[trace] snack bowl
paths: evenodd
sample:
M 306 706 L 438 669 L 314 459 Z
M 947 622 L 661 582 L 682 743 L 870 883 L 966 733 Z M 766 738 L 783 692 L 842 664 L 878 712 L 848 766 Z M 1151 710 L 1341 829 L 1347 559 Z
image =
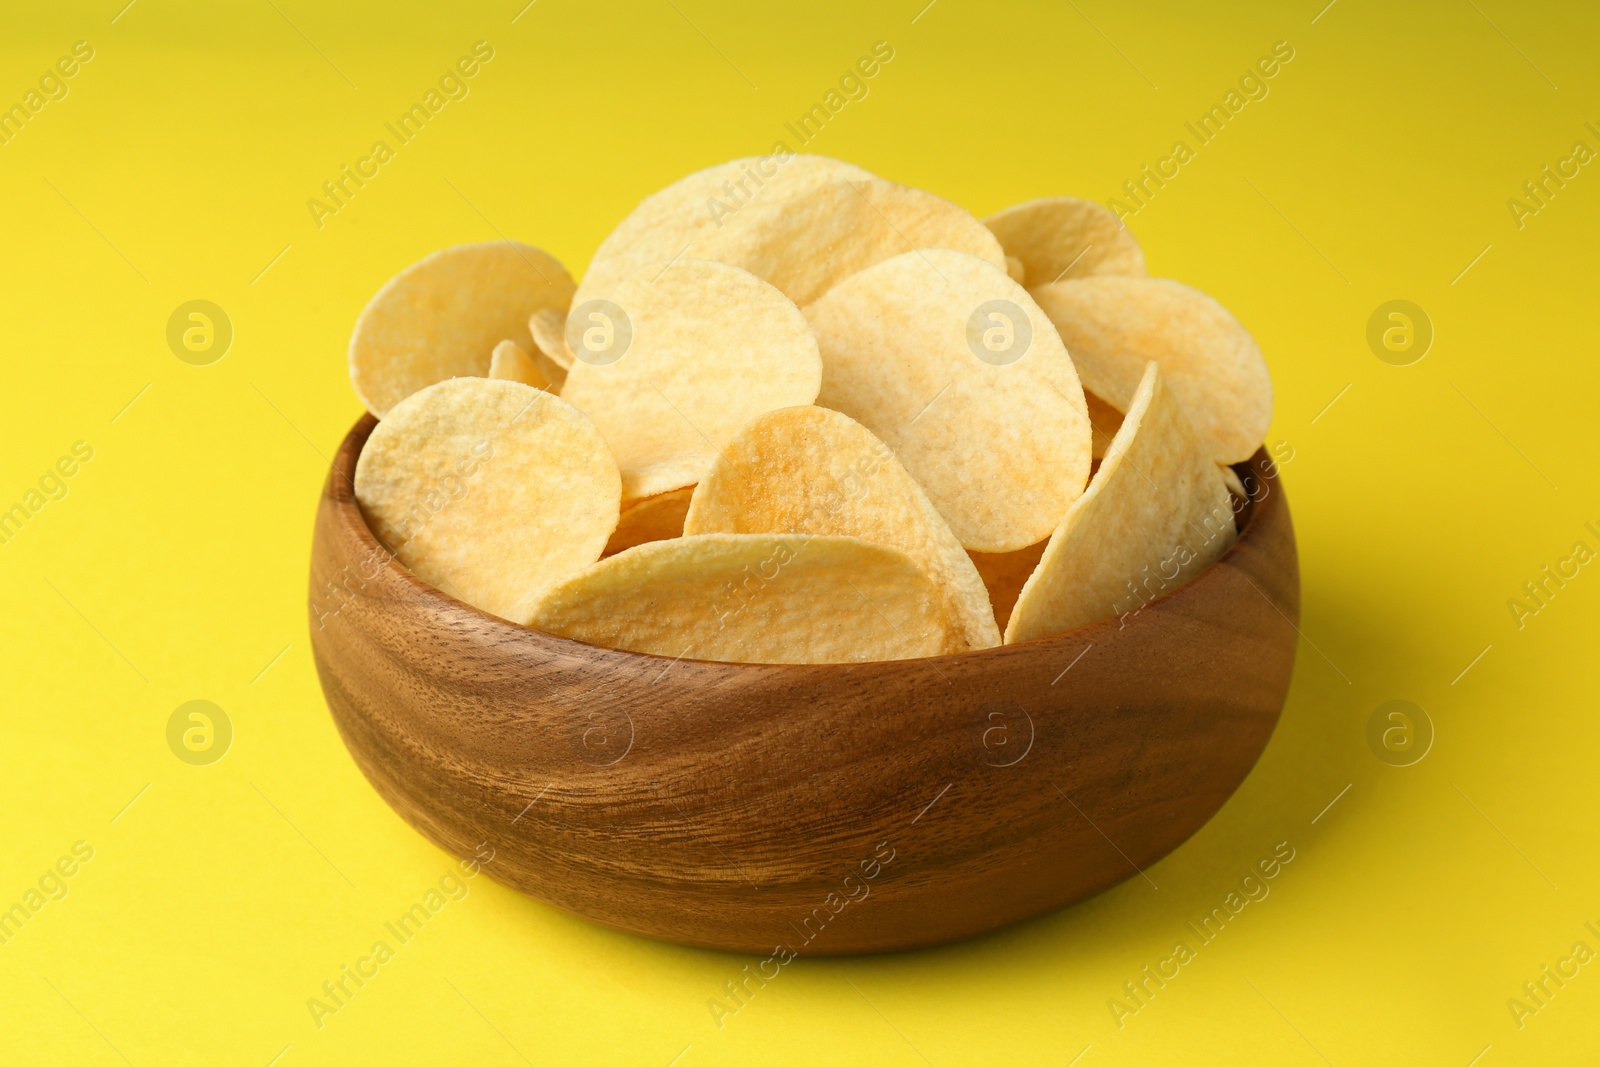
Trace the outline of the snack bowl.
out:
M 933 945 L 983 933 L 1087 898 L 1142 871 L 1195 833 L 1235 791 L 1266 745 L 1287 695 L 1297 642 L 1299 579 L 1291 517 L 1277 472 L 1264 450 L 1236 468 L 1248 491 L 1236 544 L 1193 581 L 1109 621 L 1020 644 L 926 659 L 827 665 L 764 665 L 672 659 L 581 644 L 509 622 L 466 605 L 414 577 L 374 539 L 353 496 L 357 456 L 377 420 L 367 415 L 351 429 L 333 462 L 316 515 L 311 568 L 310 635 L 324 694 L 345 745 L 379 794 L 421 834 L 455 857 L 477 856 L 489 876 L 538 900 L 606 926 L 662 940 L 773 956 L 858 954 Z M 1151 561 L 1146 597 L 1159 593 L 1159 561 Z

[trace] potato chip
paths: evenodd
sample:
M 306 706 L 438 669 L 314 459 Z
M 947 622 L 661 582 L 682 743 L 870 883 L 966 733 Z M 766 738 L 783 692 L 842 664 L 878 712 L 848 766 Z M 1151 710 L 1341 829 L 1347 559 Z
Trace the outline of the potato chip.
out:
M 1103 458 L 1123 420 L 1122 412 L 1109 404 L 1093 393 L 1085 389 L 1085 396 L 1092 432 L 1092 457 L 1097 460 Z
M 537 368 L 550 384 L 549 391 L 559 395 L 565 383 L 567 372 L 557 363 L 546 356 L 542 350 L 535 346 L 528 353 Z
M 383 286 L 359 315 L 349 346 L 349 371 L 356 394 L 370 412 L 382 418 L 393 405 L 424 387 L 451 377 L 488 375 L 493 346 L 504 337 L 528 343 L 527 322 L 532 312 L 544 307 L 566 307 L 573 294 L 573 282 L 561 264 L 538 248 L 506 241 L 455 246 L 433 253 L 402 271 Z
M 690 486 L 662 493 L 639 500 L 624 508 L 617 527 L 604 549 L 603 556 L 609 556 L 644 543 L 680 537 L 684 532 L 684 520 L 689 507 L 694 487 Z
M 572 357 L 566 347 L 560 332 L 564 330 L 566 313 L 555 309 L 542 309 L 530 316 L 528 325 L 533 344 L 528 350 L 528 354 L 540 373 L 550 384 L 552 391 L 559 392 L 565 380 Z M 557 331 L 554 337 L 550 336 L 552 330 Z
M 1007 625 L 1004 639 L 1009 644 L 1063 632 L 1140 610 L 1148 602 L 1179 587 L 1215 561 L 1236 538 L 1232 504 L 1221 474 L 1202 440 L 1194 433 L 1175 394 L 1167 389 L 1158 363 L 1150 362 L 1123 423 L 1097 475 L 1051 537 L 1038 566 L 1022 590 Z
M 1007 275 L 1019 284 L 1025 285 L 1026 272 L 1025 267 L 1021 259 L 1009 254 L 1005 256 Z
M 648 271 L 624 282 L 605 298 L 612 309 L 601 313 L 608 338 L 604 352 L 591 346 L 602 327 L 568 319 L 568 345 L 578 356 L 562 389 L 562 397 L 590 416 L 612 449 L 630 495 L 646 496 L 697 482 L 717 452 L 742 425 L 766 410 L 814 402 L 822 376 L 816 341 L 800 311 L 778 291 L 747 272 L 723 263 L 683 259 L 664 272 Z
M 1231 466 L 1224 464 L 1218 465 L 1230 494 L 1242 500 L 1247 499 L 1249 495 L 1237 472 Z
M 903 550 L 942 590 L 948 615 L 958 623 L 970 648 L 987 648 L 1000 644 L 1000 635 L 983 581 L 962 547 L 927 496 L 884 443 L 848 415 L 818 407 L 794 407 L 766 413 L 750 422 L 729 443 L 696 489 L 682 531 L 687 535 L 711 533 L 800 533 L 851 536 Z
M 529 626 L 588 643 L 667 657 L 762 663 L 836 663 L 917 658 L 957 651 L 965 647 L 958 627 L 947 616 L 939 589 L 903 551 L 853 538 L 796 534 L 709 534 L 645 543 L 608 558 L 550 589 L 532 609 Z
M 1240 323 L 1214 299 L 1194 289 L 1166 279 L 1096 276 L 1036 287 L 1029 290 L 1060 333 L 1087 389 L 1119 410 L 1127 411 L 1150 359 L 1161 364 L 1164 380 L 1182 405 L 1195 431 L 1208 443 L 1217 462 L 1232 463 L 1247 460 L 1261 444 L 1272 417 L 1272 384 L 1261 350 Z
M 823 185 L 776 205 L 743 216 L 704 251 L 704 257 L 736 265 L 766 280 L 804 308 L 842 279 L 897 255 L 919 249 L 942 248 L 971 253 L 1005 271 L 1007 262 L 997 240 L 979 221 L 959 207 L 930 193 L 880 179 L 843 181 Z
M 1147 274 L 1142 252 L 1136 239 L 1116 215 L 1096 202 L 1069 197 L 1048 197 L 1016 205 L 982 220 L 998 239 L 1008 256 L 1019 258 L 1024 267 L 1029 288 L 1070 278 L 1105 274 L 1143 276 Z
M 900 255 L 847 278 L 807 310 L 824 358 L 823 386 L 817 402 L 851 416 L 887 443 L 928 495 L 965 548 L 989 552 L 1013 551 L 1046 539 L 1084 488 L 1091 460 L 1091 432 L 1084 396 L 1072 361 L 1046 316 L 1000 266 L 958 251 L 931 249 Z
M 691 174 L 644 199 L 598 247 L 571 303 L 574 307 L 609 293 L 626 279 L 648 268 L 657 268 L 680 257 L 709 258 L 705 250 L 724 226 L 751 211 L 767 208 L 822 184 L 836 181 L 869 179 L 873 175 L 852 164 L 817 155 L 787 153 L 780 155 L 741 158 Z
M 689 451 L 661 461 L 622 471 L 622 492 L 624 509 L 642 500 L 682 488 L 692 488 L 716 460 L 717 453 L 709 451 Z
M 1048 542 L 1042 541 L 1014 552 L 998 553 L 971 552 L 969 555 L 987 589 L 995 620 L 999 629 L 1005 628 L 1021 590 L 1037 565 Z
M 528 326 L 535 348 L 558 366 L 564 372 L 572 367 L 573 357 L 565 342 L 566 309 L 542 308 L 530 316 Z
M 547 588 L 596 561 L 619 520 L 620 478 L 608 448 L 590 420 L 554 395 L 516 382 L 462 376 L 426 387 L 395 405 L 373 430 L 358 459 L 354 481 L 356 497 L 375 535 L 418 577 L 473 606 L 515 622 L 526 622 L 531 605 Z
M 516 381 L 538 389 L 548 389 L 550 384 L 527 353 L 514 341 L 504 340 L 495 346 L 491 356 L 491 362 L 488 376 L 492 379 Z

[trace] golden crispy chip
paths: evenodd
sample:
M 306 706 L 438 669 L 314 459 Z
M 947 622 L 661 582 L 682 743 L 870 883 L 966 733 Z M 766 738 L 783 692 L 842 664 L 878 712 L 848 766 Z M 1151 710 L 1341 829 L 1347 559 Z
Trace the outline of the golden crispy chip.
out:
M 593 320 L 568 319 L 568 346 L 578 356 L 562 389 L 562 396 L 592 418 L 616 456 L 630 499 L 696 483 L 723 444 L 746 422 L 765 411 L 815 401 L 822 369 L 816 341 L 800 311 L 778 291 L 747 272 L 723 263 L 684 259 L 660 273 L 653 270 L 627 280 L 603 299 L 610 305 Z
M 1072 356 L 1086 389 L 1126 412 L 1150 359 L 1161 364 L 1163 377 L 1218 462 L 1231 463 L 1247 460 L 1261 444 L 1272 417 L 1272 383 L 1259 346 L 1239 322 L 1214 299 L 1194 289 L 1166 279 L 1096 276 L 1036 287 L 1029 290 L 1056 327 Z
M 488 377 L 492 379 L 516 381 L 538 389 L 549 390 L 550 384 L 527 353 L 515 341 L 503 340 L 493 349 Z
M 540 249 L 510 241 L 455 246 L 433 253 L 402 271 L 383 286 L 359 315 L 349 346 L 349 369 L 355 393 L 369 411 L 381 418 L 396 403 L 427 385 L 455 376 L 485 376 L 489 371 L 492 347 L 504 337 L 526 344 L 531 340 L 527 332 L 528 317 L 541 307 L 566 307 L 573 293 L 573 282 L 561 264 Z
M 682 530 L 687 535 L 710 533 L 801 533 L 851 536 L 903 550 L 941 589 L 949 616 L 956 621 L 971 649 L 998 646 L 1000 637 L 984 584 L 966 553 L 927 496 L 884 443 L 849 416 L 821 407 L 793 407 L 767 413 L 748 423 L 727 445 L 697 488 Z
M 516 382 L 462 376 L 429 386 L 396 404 L 373 430 L 356 464 L 355 495 L 375 535 L 418 577 L 471 605 L 515 622 L 525 622 L 531 605 L 548 587 L 596 561 L 619 519 L 620 477 L 603 439 L 588 418 L 553 395 Z
M 972 552 L 968 554 L 987 588 L 998 628 L 1004 630 L 1022 588 L 1035 569 L 1048 542 L 1042 541 L 1014 552 L 998 553 Z
M 1019 257 L 1024 267 L 1030 288 L 1064 279 L 1106 274 L 1144 276 L 1147 272 L 1138 241 L 1114 213 L 1097 203 L 1070 197 L 1048 197 L 1016 205 L 982 220 L 998 239 L 1008 256 Z
M 1238 474 L 1231 466 L 1224 464 L 1218 464 L 1230 494 L 1242 500 L 1248 498 L 1248 493 Z
M 1085 395 L 1092 432 L 1092 454 L 1094 459 L 1098 460 L 1103 458 L 1123 420 L 1123 413 L 1086 389 Z
M 1100 471 L 1052 536 L 1039 565 L 1022 590 L 1005 630 L 1007 644 L 1064 632 L 1141 609 L 1144 604 L 1184 584 L 1216 560 L 1235 539 L 1234 510 L 1222 477 L 1201 439 L 1195 435 L 1176 396 L 1166 388 L 1159 365 L 1151 361 Z
M 716 460 L 716 452 L 700 452 L 685 452 L 665 460 L 622 471 L 622 495 L 624 509 L 635 503 L 679 488 L 692 488 Z
M 607 544 L 603 556 L 609 556 L 643 543 L 680 537 L 684 532 L 684 519 L 689 508 L 694 486 L 669 491 L 636 501 L 623 510 L 617 527 Z
M 1045 315 L 1001 267 L 961 252 L 933 248 L 897 256 L 846 279 L 807 310 L 824 357 L 823 387 L 817 402 L 853 417 L 886 442 L 924 489 L 965 548 L 988 552 L 1014 551 L 1045 539 L 1083 490 L 1091 461 L 1091 433 L 1084 396 L 1070 356 Z
M 787 153 L 741 158 L 691 174 L 645 198 L 598 247 L 571 303 L 574 307 L 608 294 L 624 280 L 648 268 L 657 268 L 679 257 L 707 258 L 706 249 L 724 226 L 751 211 L 765 209 L 826 182 L 870 179 L 871 174 L 852 164 L 821 156 Z
M 550 384 L 549 390 L 559 396 L 565 382 L 567 372 L 558 364 L 545 355 L 538 347 L 534 346 L 528 353 L 537 368 Z
M 535 348 L 564 372 L 572 367 L 573 357 L 565 342 L 565 327 L 568 309 L 543 308 L 530 315 L 528 326 Z
M 1019 284 L 1026 285 L 1026 271 L 1025 266 L 1020 258 L 1008 254 L 1005 258 L 1007 275 Z
M 533 343 L 528 352 L 530 357 L 553 391 L 558 393 L 564 384 L 568 369 L 572 358 L 561 335 L 565 325 L 566 316 L 565 311 L 547 308 L 536 312 L 529 318 L 528 327 Z M 553 329 L 555 336 L 550 336 Z
M 1005 271 L 1005 256 L 993 235 L 967 211 L 928 192 L 880 179 L 841 181 L 818 187 L 777 205 L 750 212 L 731 223 L 703 256 L 738 266 L 773 284 L 799 306 L 808 306 L 841 280 L 884 260 L 918 249 L 944 248 L 970 253 Z
M 852 538 L 795 534 L 708 534 L 646 543 L 606 559 L 549 590 L 532 611 L 530 626 L 587 643 L 669 657 L 764 663 L 833 663 L 917 658 L 957 651 L 965 646 L 958 627 L 947 617 L 939 590 L 908 556 L 896 549 Z

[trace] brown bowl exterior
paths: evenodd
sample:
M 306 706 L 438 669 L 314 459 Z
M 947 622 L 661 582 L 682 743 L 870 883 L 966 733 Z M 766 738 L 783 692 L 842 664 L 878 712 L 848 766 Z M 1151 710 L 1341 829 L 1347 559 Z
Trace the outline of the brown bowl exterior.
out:
M 1138 873 L 1191 836 L 1232 794 L 1266 745 L 1286 696 L 1296 648 L 1299 587 L 1292 523 L 1278 474 L 1263 450 L 1240 469 L 1252 494 L 1238 542 L 1198 579 L 1125 618 L 1018 645 L 921 660 L 835 665 L 755 665 L 668 659 L 586 645 L 516 625 L 467 606 L 417 579 L 375 542 L 352 495 L 354 464 L 375 420 L 365 415 L 343 442 L 324 489 L 316 521 L 311 565 L 311 642 L 326 698 L 349 752 L 383 798 L 424 836 L 457 857 L 492 854 L 485 872 L 531 897 L 608 926 L 658 939 L 766 955 L 863 953 L 926 946 L 971 936 L 1077 902 Z

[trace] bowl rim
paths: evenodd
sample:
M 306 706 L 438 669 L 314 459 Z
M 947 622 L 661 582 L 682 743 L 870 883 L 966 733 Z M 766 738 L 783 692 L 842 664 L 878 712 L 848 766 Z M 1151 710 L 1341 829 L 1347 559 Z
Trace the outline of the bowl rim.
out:
M 456 598 L 414 574 L 373 533 L 354 494 L 354 466 L 379 418 L 364 411 L 341 441 L 329 468 L 322 495 L 324 502 L 332 505 L 339 524 L 353 531 L 366 559 L 374 552 L 383 560 L 383 569 L 444 610 L 466 612 L 498 626 L 536 635 L 582 656 L 594 652 L 673 664 L 691 663 L 758 672 L 789 671 L 800 673 L 832 668 L 855 670 L 876 665 L 967 662 L 979 657 L 1011 654 L 1050 643 L 1058 647 L 1064 640 L 1116 622 L 1118 617 L 1098 620 L 1071 630 L 1045 635 L 1026 641 L 924 657 L 832 663 L 773 663 L 699 659 L 687 656 L 674 657 L 586 643 L 509 620 Z M 1279 483 L 1281 471 L 1262 445 L 1248 460 L 1226 465 L 1234 470 L 1248 491 L 1242 507 L 1231 491 L 1237 535 L 1226 551 L 1191 580 L 1149 601 L 1131 614 L 1137 615 L 1152 607 L 1172 608 L 1182 600 L 1195 598 L 1206 585 L 1219 581 L 1223 566 L 1255 540 L 1256 512 L 1273 493 L 1252 494 L 1248 478 Z M 1277 609 L 1270 596 L 1262 595 Z

